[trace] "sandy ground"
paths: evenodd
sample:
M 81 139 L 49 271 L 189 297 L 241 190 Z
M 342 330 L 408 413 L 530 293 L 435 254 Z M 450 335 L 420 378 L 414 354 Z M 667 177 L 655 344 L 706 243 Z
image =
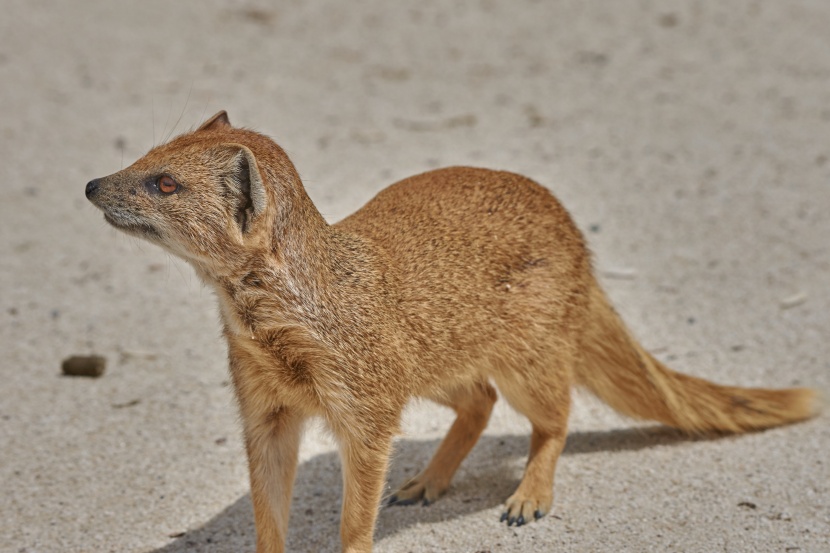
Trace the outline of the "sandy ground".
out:
M 393 180 L 441 165 L 474 164 L 523 172 L 550 187 L 570 209 L 591 243 L 603 283 L 641 341 L 678 370 L 732 384 L 830 388 L 830 4 L 825 1 L 757 2 L 558 1 L 402 2 L 85 1 L 3 0 L 0 23 L 0 352 L 0 552 L 252 552 L 254 535 L 245 464 L 213 298 L 185 264 L 108 227 L 82 194 L 86 182 L 130 163 L 151 146 L 225 108 L 234 122 L 269 133 L 289 151 L 320 210 L 332 221 L 348 214 Z M 377 551 L 830 552 L 830 431 L 827 414 L 805 424 L 739 437 L 695 439 L 620 418 L 595 400 L 578 395 L 567 448 L 557 471 L 555 515 L 516 530 L 497 523 L 501 504 L 520 479 L 528 443 L 526 420 L 500 403 L 483 439 L 462 467 L 447 497 L 430 507 L 383 509 L 376 532 Z M 340 468 L 332 441 L 314 426 L 305 439 L 294 498 L 289 551 L 332 551 L 338 547 Z M 411 406 L 389 475 L 390 489 L 423 466 L 452 419 L 450 412 L 427 403 Z M 60 361 L 73 353 L 106 355 L 108 370 L 100 380 L 60 377 Z

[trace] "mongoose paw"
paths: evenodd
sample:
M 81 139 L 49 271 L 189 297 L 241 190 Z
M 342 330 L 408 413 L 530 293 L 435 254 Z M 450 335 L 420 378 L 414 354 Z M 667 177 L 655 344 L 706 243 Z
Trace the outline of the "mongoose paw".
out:
M 420 502 L 422 505 L 427 506 L 437 500 L 446 490 L 448 486 L 439 484 L 420 474 L 408 482 L 386 500 L 386 506 L 401 505 L 399 506 L 412 505 Z
M 539 519 L 546 515 L 551 508 L 552 498 L 541 498 L 519 497 L 518 494 L 514 494 L 505 502 L 505 509 L 501 515 L 500 522 L 507 522 L 508 526 L 521 526 Z

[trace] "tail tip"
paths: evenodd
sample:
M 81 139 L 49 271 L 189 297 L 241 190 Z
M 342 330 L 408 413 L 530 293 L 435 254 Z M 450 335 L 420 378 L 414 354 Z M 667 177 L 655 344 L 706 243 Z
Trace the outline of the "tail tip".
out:
M 787 391 L 789 396 L 788 400 L 790 415 L 793 422 L 810 419 L 816 417 L 823 411 L 825 404 L 825 394 L 818 390 L 811 388 L 792 388 Z
M 819 415 L 825 409 L 827 394 L 824 392 L 819 390 L 808 388 L 804 389 L 806 408 L 807 406 L 808 418 L 811 418 Z

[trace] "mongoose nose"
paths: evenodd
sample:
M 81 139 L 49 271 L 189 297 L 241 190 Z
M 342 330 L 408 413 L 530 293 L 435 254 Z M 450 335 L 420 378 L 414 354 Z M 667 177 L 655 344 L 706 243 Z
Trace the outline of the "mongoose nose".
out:
M 85 194 L 87 198 L 91 198 L 97 190 L 99 186 L 100 179 L 94 179 L 86 184 Z

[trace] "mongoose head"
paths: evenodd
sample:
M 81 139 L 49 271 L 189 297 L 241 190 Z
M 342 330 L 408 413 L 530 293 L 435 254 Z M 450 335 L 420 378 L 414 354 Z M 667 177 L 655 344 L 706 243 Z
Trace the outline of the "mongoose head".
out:
M 195 130 L 153 149 L 129 167 L 109 176 L 90 181 L 86 186 L 86 197 L 104 212 L 105 221 L 118 229 L 153 242 L 211 274 L 225 274 L 263 248 L 274 248 L 274 221 L 284 217 L 278 212 L 287 206 L 292 195 L 302 188 L 295 169 L 283 151 L 268 138 L 252 131 L 232 127 L 224 110 Z

